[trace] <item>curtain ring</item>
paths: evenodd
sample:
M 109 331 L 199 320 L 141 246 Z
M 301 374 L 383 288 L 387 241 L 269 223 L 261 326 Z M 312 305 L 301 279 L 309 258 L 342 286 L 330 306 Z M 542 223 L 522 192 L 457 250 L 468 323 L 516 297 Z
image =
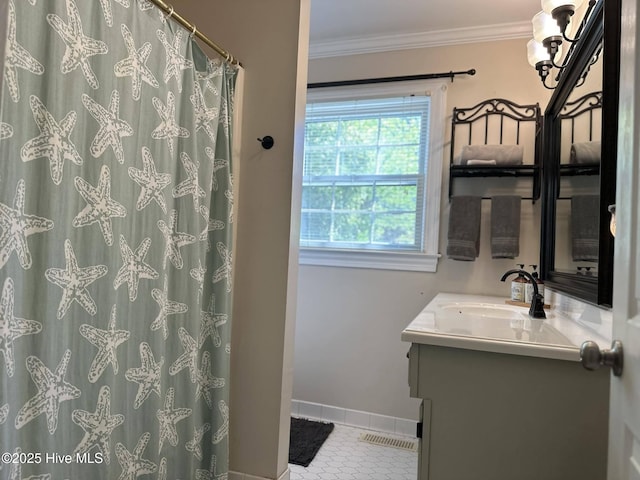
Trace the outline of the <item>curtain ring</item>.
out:
M 194 24 L 191 26 L 193 27 L 190 35 L 192 38 L 196 33 L 196 25 Z
M 174 13 L 174 7 L 171 5 L 169 5 L 170 11 L 167 13 L 166 18 L 171 19 Z

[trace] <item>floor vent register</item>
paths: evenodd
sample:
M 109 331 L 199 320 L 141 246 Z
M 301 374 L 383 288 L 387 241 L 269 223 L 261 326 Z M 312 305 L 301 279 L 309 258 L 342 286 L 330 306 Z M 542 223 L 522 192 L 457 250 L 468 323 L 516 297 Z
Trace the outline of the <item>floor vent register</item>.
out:
M 418 442 L 415 440 L 410 440 L 394 438 L 382 435 L 369 433 L 362 433 L 359 438 L 360 441 L 376 445 L 390 447 L 408 451 L 417 452 L 418 446 Z

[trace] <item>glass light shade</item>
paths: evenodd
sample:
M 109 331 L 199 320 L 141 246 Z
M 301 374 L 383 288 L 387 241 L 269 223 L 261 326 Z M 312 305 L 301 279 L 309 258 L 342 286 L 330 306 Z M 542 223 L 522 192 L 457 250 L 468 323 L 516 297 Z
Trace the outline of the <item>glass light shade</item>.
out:
M 584 0 L 541 0 L 541 6 L 544 11 L 549 14 L 556 8 L 561 7 L 572 7 L 574 11 L 580 7 L 584 2 Z
M 548 49 L 543 45 L 539 42 L 532 38 L 527 44 L 527 55 L 528 61 L 531 66 L 535 67 L 538 62 L 550 60 L 550 55 Z M 558 46 L 558 50 L 555 56 L 554 60 L 557 64 L 561 58 L 562 52 L 561 46 Z
M 542 44 L 534 39 L 531 39 L 527 44 L 527 55 L 529 64 L 534 67 L 541 61 L 550 60 L 549 52 Z
M 540 11 L 532 18 L 533 34 L 535 40 L 541 43 L 546 39 L 552 37 L 561 37 L 562 33 L 555 19 L 549 14 L 543 11 Z

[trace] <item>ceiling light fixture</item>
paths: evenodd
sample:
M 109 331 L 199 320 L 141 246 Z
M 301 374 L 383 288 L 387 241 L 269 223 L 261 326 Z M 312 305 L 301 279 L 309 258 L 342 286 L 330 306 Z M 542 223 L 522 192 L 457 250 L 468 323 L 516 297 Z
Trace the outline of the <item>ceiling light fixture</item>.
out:
M 547 77 L 554 67 L 555 63 L 561 56 L 562 51 L 560 45 L 556 46 L 555 51 L 554 59 L 552 62 L 549 50 L 540 42 L 532 38 L 527 44 L 527 53 L 528 61 L 531 66 L 535 67 L 545 87 L 551 89 L 556 87 L 547 85 Z
M 575 12 L 584 2 L 584 0 L 542 0 L 541 4 L 543 11 L 555 19 L 558 26 L 564 39 L 569 42 L 576 41 L 568 38 L 565 33 L 571 18 Z M 596 3 L 594 1 L 589 3 Z
M 572 48 L 565 49 L 566 55 L 562 63 L 562 50 L 561 46 L 563 42 L 573 43 L 577 41 L 581 30 L 592 9 L 596 5 L 596 0 L 590 0 L 583 20 L 576 32 L 576 36 L 572 39 L 567 36 L 567 31 L 571 18 L 577 9 L 581 7 L 585 0 L 541 0 L 542 11 L 538 12 L 532 19 L 533 39 L 527 43 L 527 55 L 529 63 L 536 68 L 545 88 L 554 89 L 555 85 L 547 85 L 549 76 L 553 68 L 559 69 L 558 74 L 554 76 L 556 85 L 558 77 L 566 65 L 571 54 Z

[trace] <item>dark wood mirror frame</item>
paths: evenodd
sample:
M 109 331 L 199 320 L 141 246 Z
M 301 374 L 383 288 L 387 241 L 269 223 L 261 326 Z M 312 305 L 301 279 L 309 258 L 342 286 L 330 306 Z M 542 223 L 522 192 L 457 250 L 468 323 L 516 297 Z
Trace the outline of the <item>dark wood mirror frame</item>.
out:
M 609 231 L 610 216 L 608 206 L 615 203 L 620 56 L 620 34 L 621 0 L 598 0 L 580 33 L 580 40 L 574 44 L 572 54 L 544 113 L 542 191 L 541 254 L 540 261 L 542 278 L 551 289 L 571 295 L 591 303 L 608 307 L 612 306 L 614 240 Z M 602 147 L 600 167 L 600 198 L 599 251 L 597 275 L 582 275 L 557 271 L 555 269 L 556 198 L 560 185 L 560 133 L 561 123 L 559 115 L 569 96 L 601 46 L 603 46 L 602 57 L 603 64 Z

